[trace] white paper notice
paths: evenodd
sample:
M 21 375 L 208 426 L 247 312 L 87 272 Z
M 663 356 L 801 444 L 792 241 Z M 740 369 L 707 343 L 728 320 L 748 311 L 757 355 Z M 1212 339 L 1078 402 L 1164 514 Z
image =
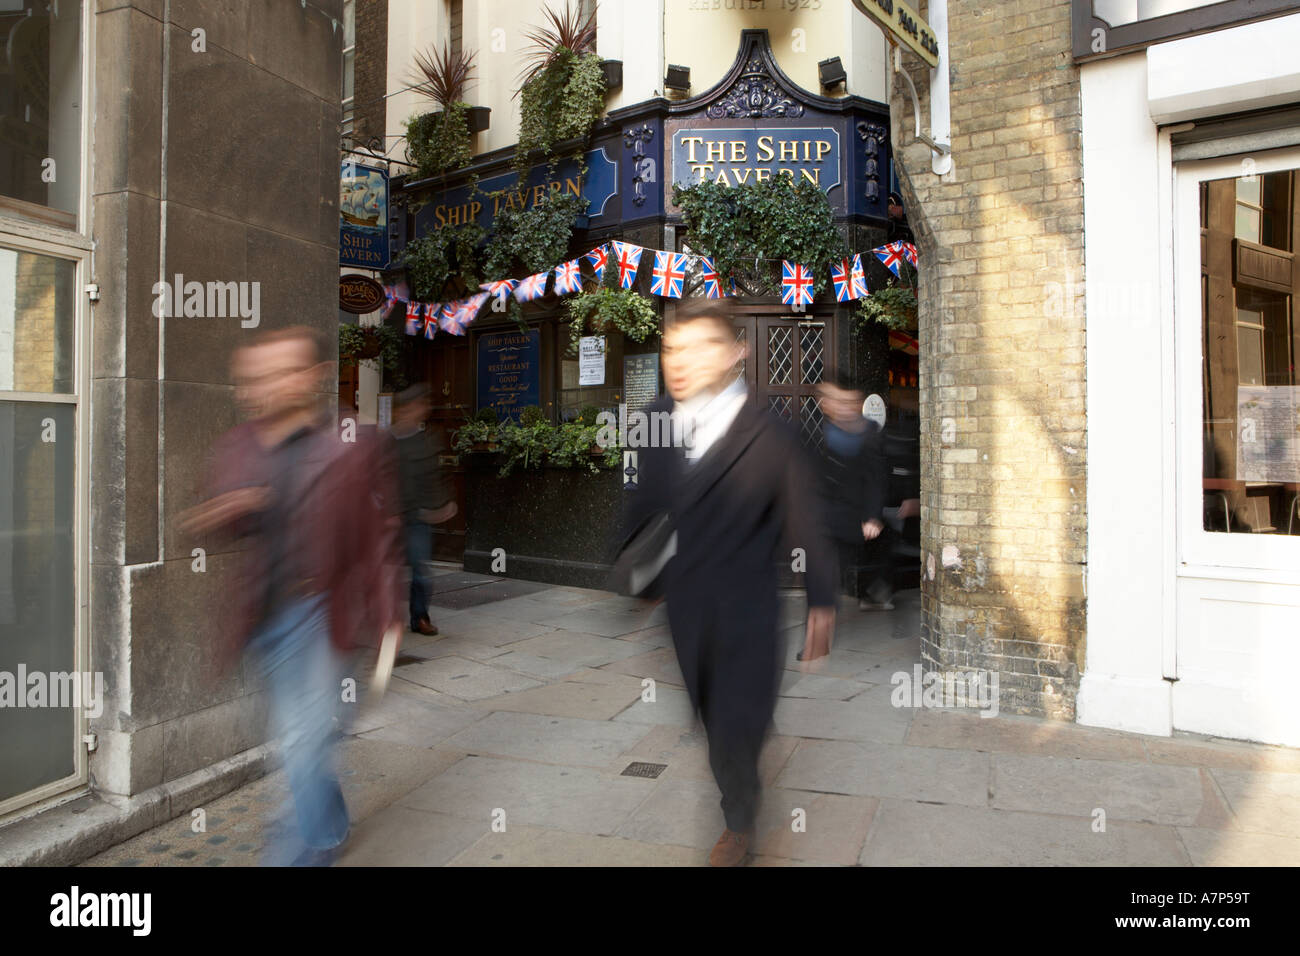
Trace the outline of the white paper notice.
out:
M 579 349 L 579 386 L 598 385 L 603 385 L 605 377 L 605 363 L 606 341 L 605 336 L 589 336 L 580 338 Z
M 1300 386 L 1238 386 L 1237 479 L 1247 481 L 1278 482 L 1300 482 Z

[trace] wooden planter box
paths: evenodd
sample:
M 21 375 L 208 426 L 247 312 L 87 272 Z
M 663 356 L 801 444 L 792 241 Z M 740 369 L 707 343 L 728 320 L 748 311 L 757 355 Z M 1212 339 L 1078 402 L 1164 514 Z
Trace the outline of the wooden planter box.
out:
M 466 455 L 466 510 L 467 532 L 464 564 L 466 571 L 572 586 L 603 588 L 617 547 L 623 504 L 622 474 L 617 467 L 594 474 L 587 470 L 549 467 L 515 471 L 505 477 L 497 476 L 505 458 L 500 453 Z M 499 548 L 505 551 L 506 572 L 492 572 L 493 552 Z

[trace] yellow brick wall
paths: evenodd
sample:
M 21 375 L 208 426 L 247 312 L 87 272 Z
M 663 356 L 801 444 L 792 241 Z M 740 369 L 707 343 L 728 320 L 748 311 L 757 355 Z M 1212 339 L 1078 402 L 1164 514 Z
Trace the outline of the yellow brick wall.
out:
M 953 172 L 941 178 L 932 172 L 930 150 L 913 138 L 912 105 L 900 79 L 891 93 L 895 158 L 920 252 L 920 404 L 922 419 L 922 651 L 929 669 L 979 668 L 998 671 L 1001 710 L 1072 719 L 1085 638 L 1084 576 L 1086 519 L 1085 333 L 1081 298 L 1062 302 L 1066 290 L 1082 291 L 1083 229 L 1079 78 L 1070 56 L 1069 0 L 948 1 Z M 904 56 L 928 117 L 928 69 L 915 57 Z

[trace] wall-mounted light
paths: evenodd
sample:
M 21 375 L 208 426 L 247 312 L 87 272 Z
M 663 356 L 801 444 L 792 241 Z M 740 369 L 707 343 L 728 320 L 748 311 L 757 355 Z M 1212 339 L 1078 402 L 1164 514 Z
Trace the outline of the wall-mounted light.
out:
M 840 58 L 837 56 L 818 62 L 819 79 L 821 86 L 827 89 L 846 83 L 847 76 Z
M 690 68 L 682 66 L 670 64 L 667 69 L 667 74 L 664 81 L 665 89 L 680 93 L 688 92 L 690 88 Z

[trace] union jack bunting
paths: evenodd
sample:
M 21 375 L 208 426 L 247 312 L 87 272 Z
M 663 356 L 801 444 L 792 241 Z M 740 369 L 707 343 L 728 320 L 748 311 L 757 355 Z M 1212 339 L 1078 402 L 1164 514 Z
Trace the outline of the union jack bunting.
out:
M 385 296 L 381 317 L 387 316 L 397 301 L 406 301 L 410 299 L 410 295 L 407 283 L 405 279 L 393 284 L 387 284 L 383 286 Z
M 554 268 L 555 279 L 554 290 L 557 295 L 564 295 L 582 291 L 582 280 L 579 265 L 579 261 L 575 259 L 561 264 Z
M 597 280 L 602 280 L 608 259 L 606 250 L 606 246 L 602 244 L 582 257 L 590 263 Z
M 643 249 L 642 247 L 616 240 L 610 240 L 619 272 L 619 280 L 621 289 L 630 289 L 634 284 Z
M 852 272 L 851 260 L 845 258 L 831 266 L 831 278 L 836 301 L 841 302 L 849 301 L 856 297 L 853 293 L 851 276 Z
M 437 311 L 432 309 L 427 314 L 424 323 L 424 337 L 427 339 L 433 339 L 438 329 Z
M 503 301 L 508 298 L 519 280 L 512 279 L 503 279 L 501 280 L 496 280 L 481 284 L 479 288 L 487 292 L 489 296 L 499 296 Z
M 918 255 L 917 250 L 914 244 L 907 242 L 900 242 L 899 245 L 904 256 L 913 267 L 917 266 Z
M 683 282 L 686 272 L 687 254 L 662 251 L 656 251 L 654 268 L 652 275 L 651 293 L 659 296 L 681 298 Z
M 901 276 L 900 269 L 901 263 L 906 259 L 901 242 L 892 242 L 872 250 L 879 260 L 897 277 Z
M 723 297 L 716 268 L 712 258 L 707 256 L 699 256 L 705 295 L 709 298 L 718 298 Z
M 810 305 L 813 301 L 813 279 L 809 270 L 803 265 L 782 260 L 782 303 L 792 305 Z
M 854 254 L 850 271 L 851 298 L 863 298 L 869 294 L 863 265 L 861 259 L 861 254 Z
M 454 301 L 443 304 L 437 313 L 438 322 L 443 331 L 451 332 L 458 327 L 454 321 L 457 312 L 461 305 L 461 301 Z
M 405 331 L 407 335 L 416 335 L 420 332 L 421 326 L 421 320 L 420 318 L 423 305 L 418 302 L 412 301 L 407 303 L 406 316 Z
M 515 290 L 515 297 L 522 302 L 531 301 L 544 295 L 546 290 L 546 285 L 549 272 L 542 272 L 528 277 L 520 281 Z

